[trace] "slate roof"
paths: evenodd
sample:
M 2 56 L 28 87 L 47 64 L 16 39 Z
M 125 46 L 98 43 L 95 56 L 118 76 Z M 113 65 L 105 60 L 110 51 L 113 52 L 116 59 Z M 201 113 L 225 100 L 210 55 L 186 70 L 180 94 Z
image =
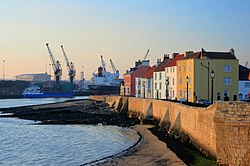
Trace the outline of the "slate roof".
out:
M 165 71 L 165 69 L 168 63 L 170 63 L 172 59 L 166 58 L 165 58 L 163 62 L 160 62 L 162 63 L 158 66 L 156 68 L 154 71 L 154 72 Z
M 250 69 L 244 66 L 240 65 L 239 66 L 239 80 L 249 80 L 250 78 L 249 79 L 250 73 Z
M 153 66 L 145 72 L 142 76 L 142 78 L 153 78 L 153 73 L 156 67 L 156 65 Z
M 180 60 L 184 58 L 184 54 L 180 54 L 178 55 L 174 58 L 173 59 L 170 63 L 167 64 L 167 68 L 168 67 L 176 66 L 178 64 L 176 63 L 178 59 L 179 60 Z
M 203 57 L 207 57 L 209 59 L 237 59 L 235 55 L 234 54 L 234 50 L 232 49 L 228 52 L 208 52 L 203 49 L 201 50 L 203 51 L 192 53 L 188 53 L 184 59 L 203 59 Z
M 133 75 L 135 77 L 139 77 L 146 71 L 151 67 L 149 66 L 140 66 L 138 69 L 131 73 L 131 75 Z

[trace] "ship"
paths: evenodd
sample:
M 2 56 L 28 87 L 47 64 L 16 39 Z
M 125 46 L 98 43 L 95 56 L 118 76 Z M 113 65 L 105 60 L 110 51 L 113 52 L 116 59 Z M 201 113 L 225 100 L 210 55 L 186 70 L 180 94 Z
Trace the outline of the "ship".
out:
M 73 97 L 73 93 L 71 92 L 55 91 L 47 92 L 43 92 L 39 86 L 31 86 L 27 88 L 22 92 L 22 97 L 25 98 L 69 98 Z
M 101 66 L 98 67 L 97 72 L 96 74 L 94 71 L 92 78 L 91 77 L 92 84 L 88 85 L 89 89 L 93 94 L 98 95 L 115 95 L 120 94 L 120 84 L 122 80 L 120 79 L 119 78 L 119 70 L 116 69 L 114 64 L 110 58 L 110 61 L 111 67 L 113 71 L 112 73 L 107 71 L 106 70 L 106 65 L 103 59 L 103 57 L 101 54 Z

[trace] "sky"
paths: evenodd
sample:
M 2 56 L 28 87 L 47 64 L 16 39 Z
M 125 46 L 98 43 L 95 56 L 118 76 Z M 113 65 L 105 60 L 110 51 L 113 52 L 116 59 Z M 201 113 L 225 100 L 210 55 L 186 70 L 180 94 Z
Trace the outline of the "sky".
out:
M 207 51 L 228 51 L 233 47 L 240 64 L 245 65 L 246 61 L 250 62 L 250 1 L 246 0 L 144 0 L 0 0 L 0 80 L 5 73 L 5 79 L 14 79 L 14 76 L 27 73 L 54 73 L 50 67 L 50 59 L 46 44 L 49 43 L 50 48 L 56 60 L 60 61 L 63 68 L 63 79 L 68 79 L 67 71 L 62 51 L 60 46 L 63 45 L 69 60 L 74 63 L 77 71 L 76 79 L 80 79 L 80 72 L 84 69 L 85 78 L 90 79 L 93 72 L 97 72 L 97 67 L 101 65 L 100 55 L 103 55 L 108 70 L 111 71 L 109 60 L 110 58 L 114 63 L 116 68 L 120 70 L 121 78 L 126 70 L 134 66 L 134 62 L 140 59 L 143 59 L 148 49 L 151 49 L 148 56 L 151 66 L 155 64 L 157 59 L 162 58 L 164 54 L 171 54 L 174 52 L 184 53 L 189 50 L 200 51 L 202 47 Z

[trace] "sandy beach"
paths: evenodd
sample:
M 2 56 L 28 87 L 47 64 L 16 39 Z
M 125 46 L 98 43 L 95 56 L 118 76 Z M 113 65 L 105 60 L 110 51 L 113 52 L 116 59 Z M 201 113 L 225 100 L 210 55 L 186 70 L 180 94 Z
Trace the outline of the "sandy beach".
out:
M 169 149 L 165 143 L 161 141 L 146 128 L 148 128 L 152 127 L 148 125 L 137 125 L 133 128 L 142 134 L 143 138 L 143 141 L 133 150 L 118 158 L 116 158 L 105 163 L 98 164 L 98 165 L 111 166 L 154 166 L 159 165 L 164 166 L 168 165 L 173 166 L 181 166 L 186 164 L 180 159 Z

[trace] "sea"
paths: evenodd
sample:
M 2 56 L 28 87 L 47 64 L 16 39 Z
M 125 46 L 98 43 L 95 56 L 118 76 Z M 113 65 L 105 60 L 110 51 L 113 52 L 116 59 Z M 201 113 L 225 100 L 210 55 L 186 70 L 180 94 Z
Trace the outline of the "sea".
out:
M 89 163 L 100 160 L 104 158 L 118 154 L 132 146 L 136 143 L 139 138 L 138 134 L 134 130 L 127 128 L 121 128 L 116 126 L 96 125 L 42 125 L 37 122 L 15 118 L 0 118 L 0 166 L 8 166 L 12 165 L 25 166 L 37 166 L 58 165 L 63 166 L 76 165 L 76 166 Z M 64 99 L 66 98 L 56 99 L 52 98 L 46 99 L 0 99 L 0 108 L 7 108 L 12 107 L 13 109 L 20 106 L 35 105 L 50 103 L 62 102 L 66 100 L 87 99 L 87 97 L 79 97 L 71 99 Z

